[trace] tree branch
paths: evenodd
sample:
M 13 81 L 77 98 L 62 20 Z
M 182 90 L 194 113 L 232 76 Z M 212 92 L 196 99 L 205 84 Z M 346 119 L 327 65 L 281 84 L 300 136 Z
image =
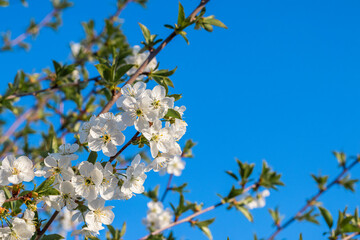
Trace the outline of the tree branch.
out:
M 192 220 L 196 217 L 210 211 L 223 205 L 227 203 L 230 203 L 236 200 L 233 198 L 228 201 L 229 202 L 224 202 L 222 201 L 209 207 L 194 213 L 189 216 L 182 219 L 174 222 L 158 230 L 152 232 L 148 235 L 141 238 L 138 240 L 145 240 L 149 237 L 155 235 L 156 235 L 166 230 L 178 225 L 186 222 L 190 222 Z M 245 193 L 258 186 L 258 184 L 256 183 L 244 189 L 243 193 Z
M 358 163 L 359 161 L 357 158 L 355 161 L 351 163 L 348 167 L 345 167 L 341 173 L 331 182 L 323 189 L 319 190 L 317 194 L 315 194 L 309 201 L 308 200 L 306 205 L 301 208 L 296 214 L 283 224 L 277 227 L 277 230 L 267 239 L 270 240 L 274 240 L 275 237 L 283 230 L 290 225 L 303 213 L 316 202 L 318 198 L 336 184 L 338 184 L 342 177 Z
M 15 120 L 15 121 L 5 133 L 4 135 L 0 137 L 0 144 L 7 140 L 16 130 L 28 117 L 29 116 L 35 111 L 37 107 L 35 106 L 33 106 L 33 107 L 29 109 L 20 115 L 20 117 Z
M 177 31 L 173 31 L 154 51 L 152 51 L 148 57 L 131 77 L 124 85 L 128 84 L 132 84 L 144 70 L 149 63 L 153 60 L 162 49 L 164 49 L 167 44 L 177 35 Z M 108 112 L 111 108 L 116 102 L 118 98 L 122 95 L 121 92 L 117 92 L 112 98 L 104 107 L 100 113 L 100 114 L 103 113 Z M 195 16 L 201 11 L 210 0 L 202 0 L 195 10 L 190 14 L 188 18 L 191 19 L 191 23 L 195 22 L 194 21 Z
M 3 49 L 7 47 L 13 47 L 21 43 L 28 37 L 33 34 L 31 32 L 27 30 L 27 31 L 21 34 L 17 37 L 14 39 L 7 42 L 6 41 L 3 47 L 2 47 Z M 58 9 L 54 9 L 44 17 L 40 23 L 36 25 L 37 30 L 38 32 L 50 22 L 54 16 L 60 12 L 60 10 Z
M 173 179 L 173 174 L 170 174 L 169 177 L 167 185 L 165 190 L 161 198 L 161 202 L 164 202 L 165 199 L 169 190 L 171 189 L 170 187 L 172 179 Z
M 136 132 L 134 136 L 118 151 L 114 156 L 110 157 L 109 162 L 111 163 L 114 159 L 115 161 L 116 157 L 120 155 L 131 143 L 137 139 L 139 134 L 140 134 L 140 132 Z
M 343 240 L 349 240 L 356 236 L 360 235 L 360 233 L 358 232 L 354 232 L 356 233 L 353 233 L 349 235 L 344 238 L 341 239 Z
M 59 211 L 55 211 L 49 220 L 44 227 L 40 232 L 35 239 L 36 240 L 42 239 L 41 238 L 45 233 L 55 219 L 59 213 Z
M 5 99 L 13 99 L 18 97 L 29 96 L 36 96 L 41 93 L 45 92 L 54 91 L 54 92 L 59 90 L 62 88 L 66 87 L 70 87 L 77 86 L 81 84 L 86 83 L 93 81 L 98 81 L 102 78 L 99 76 L 98 76 L 85 80 L 71 83 L 55 86 L 57 85 L 47 88 L 32 92 L 22 93 L 15 94 L 7 96 Z

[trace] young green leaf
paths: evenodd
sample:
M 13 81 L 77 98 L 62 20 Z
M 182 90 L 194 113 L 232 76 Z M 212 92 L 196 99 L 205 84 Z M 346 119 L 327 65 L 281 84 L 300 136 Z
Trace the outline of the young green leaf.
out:
M 330 230 L 332 228 L 333 224 L 333 220 L 332 216 L 328 210 L 322 207 L 318 207 L 320 211 L 320 212 L 327 224 Z
M 144 25 L 140 23 L 138 23 L 140 27 L 146 42 L 149 43 L 151 35 L 149 29 Z
M 184 24 L 185 18 L 185 12 L 183 7 L 181 3 L 179 1 L 179 5 L 178 18 L 177 25 L 180 26 L 182 26 L 183 22 Z
M 98 156 L 97 152 L 93 151 L 91 151 L 88 157 L 87 161 L 93 163 L 91 164 L 95 164 L 96 161 Z

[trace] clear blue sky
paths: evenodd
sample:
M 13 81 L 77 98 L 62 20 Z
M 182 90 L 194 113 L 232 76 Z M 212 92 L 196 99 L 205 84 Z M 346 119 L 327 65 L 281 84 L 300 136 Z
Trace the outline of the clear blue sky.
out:
M 212 33 L 191 30 L 188 34 L 190 42 L 188 47 L 182 38 L 175 39 L 158 57 L 162 68 L 179 68 L 172 78 L 178 92 L 183 94 L 182 104 L 187 106 L 186 117 L 189 127 L 185 138 L 193 138 L 198 144 L 194 150 L 196 157 L 188 160 L 186 169 L 181 177 L 175 179 L 175 183 L 189 182 L 190 193 L 186 196 L 191 200 L 201 202 L 208 206 L 218 201 L 217 193 L 226 194 L 233 181 L 225 174 L 225 170 L 236 170 L 235 157 L 258 165 L 254 173 L 259 173 L 262 160 L 266 159 L 274 169 L 282 173 L 286 185 L 278 192 L 272 191 L 267 201 L 267 207 L 280 207 L 280 211 L 287 217 L 295 213 L 317 189 L 309 174 L 316 173 L 335 175 L 339 170 L 331 150 L 342 150 L 353 156 L 360 151 L 359 101 L 360 79 L 360 1 L 309 1 L 280 0 L 276 1 L 212 1 L 208 4 L 208 13 L 216 16 L 229 26 L 229 30 L 217 29 Z M 77 0 L 74 7 L 63 14 L 63 25 L 58 32 L 45 29 L 33 44 L 30 52 L 18 51 L 0 54 L 1 88 L 5 88 L 15 75 L 18 69 L 23 69 L 27 72 L 37 72 L 46 67 L 50 67 L 52 59 L 62 62 L 69 62 L 69 41 L 79 41 L 83 36 L 81 21 L 95 19 L 97 29 L 101 29 L 103 19 L 115 11 L 115 1 Z M 162 26 L 176 22 L 178 0 L 150 0 L 147 10 L 132 4 L 120 16 L 125 19 L 123 27 L 131 45 L 138 44 L 143 39 L 137 22 L 145 24 L 153 32 L 164 38 L 169 31 Z M 254 231 L 261 237 L 266 237 L 272 232 L 270 216 L 266 209 L 254 210 L 255 223 L 249 223 L 238 211 L 229 212 L 222 208 L 203 216 L 203 220 L 217 215 L 217 220 L 211 227 L 215 240 L 229 238 L 233 240 L 251 239 Z M 31 17 L 35 16 L 38 21 L 50 11 L 49 1 L 29 1 L 30 8 L 24 8 L 14 0 L 14 6 L 0 10 L 1 32 L 11 29 L 15 37 L 23 32 Z M 147 198 L 138 195 L 129 202 L 116 202 L 116 226 L 120 227 L 123 221 L 127 221 L 129 228 L 125 239 L 135 239 L 146 234 L 145 227 L 141 225 L 141 218 L 145 217 Z M 360 196 L 336 187 L 320 199 L 333 212 L 348 205 L 352 210 L 359 202 Z M 299 223 L 290 227 L 281 234 L 279 239 L 296 239 L 302 231 L 305 239 L 320 239 L 326 228 L 304 223 Z M 206 239 L 199 230 L 184 226 L 175 227 L 175 235 L 181 239 Z M 167 178 L 151 174 L 146 182 L 146 187 L 159 183 L 164 188 Z M 182 0 L 188 14 L 198 3 L 194 0 Z M 360 167 L 353 170 L 353 176 L 359 176 Z M 176 199 L 174 193 L 168 200 Z

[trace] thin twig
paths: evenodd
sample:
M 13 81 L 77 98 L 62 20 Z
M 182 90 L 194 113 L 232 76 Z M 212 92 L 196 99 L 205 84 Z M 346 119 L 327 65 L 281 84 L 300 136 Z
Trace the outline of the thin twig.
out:
M 344 238 L 341 239 L 343 240 L 349 240 L 356 236 L 360 235 L 360 233 L 358 232 L 354 232 L 356 233 L 353 233 L 349 235 Z
M 173 178 L 173 174 L 170 174 L 169 177 L 167 185 L 165 190 L 161 198 L 161 202 L 164 202 L 165 199 L 169 190 L 171 189 L 170 184 L 171 186 L 171 182 Z
M 57 85 L 47 88 L 32 92 L 22 93 L 15 94 L 7 96 L 6 99 L 13 99 L 18 97 L 29 96 L 36 96 L 41 93 L 46 92 L 53 91 L 57 91 L 61 89 L 61 88 L 68 87 L 77 86 L 81 84 L 90 82 L 91 81 L 98 81 L 102 78 L 99 76 L 97 76 L 86 80 L 70 83 L 61 85 Z
M 176 36 L 177 36 L 177 32 L 173 31 L 155 50 L 150 53 L 148 57 L 131 77 L 124 85 L 128 84 L 132 84 L 144 70 L 149 63 L 153 60 L 162 49 L 164 49 L 167 44 Z M 120 92 L 116 93 L 112 98 L 104 107 L 101 112 L 102 113 L 108 112 L 111 108 L 116 102 L 118 98 L 122 95 L 120 90 Z M 193 22 L 195 17 L 205 6 L 210 0 L 202 0 L 195 10 L 190 14 L 188 18 L 192 20 L 190 21 Z
M 5 43 L 4 47 L 11 46 L 9 47 L 13 47 L 21 43 L 28 37 L 33 34 L 29 31 L 27 31 L 21 34 L 17 37 L 16 38 Z M 54 9 L 44 17 L 40 23 L 36 25 L 37 30 L 38 32 L 49 23 L 52 19 L 60 10 L 58 9 Z
M 136 132 L 134 136 L 118 151 L 114 156 L 110 157 L 109 161 L 110 163 L 124 151 L 131 143 L 137 139 L 139 134 L 140 134 L 140 132 Z
M 277 227 L 277 229 L 268 239 L 268 240 L 272 240 L 283 230 L 290 225 L 300 216 L 310 207 L 316 202 L 318 198 L 336 184 L 338 184 L 342 177 L 358 163 L 359 161 L 357 158 L 355 161 L 351 163 L 348 167 L 343 168 L 343 171 L 331 182 L 324 188 L 319 190 L 317 194 L 314 195 L 311 199 L 307 201 L 306 205 L 301 208 L 296 214 L 283 224 Z
M 148 235 L 141 238 L 138 240 L 145 240 L 149 237 L 153 235 L 156 235 L 166 230 L 178 225 L 186 222 L 190 222 L 192 220 L 196 217 L 210 211 L 223 205 L 227 203 L 233 202 L 235 199 L 234 197 L 227 202 L 220 202 L 202 210 L 194 213 L 189 216 L 182 219 L 174 222 L 158 230 L 154 231 Z M 245 193 L 251 190 L 252 189 L 257 187 L 257 185 L 256 183 L 244 189 L 243 193 Z
M 112 24 L 118 18 L 121 13 L 129 3 L 133 1 L 134 0 L 128 0 L 123 4 L 118 6 L 118 7 L 115 13 L 108 18 L 110 23 Z M 100 33 L 93 37 L 90 41 L 85 47 L 85 51 L 90 51 L 92 46 L 93 46 L 95 42 L 99 40 L 101 37 L 106 31 L 106 24 L 103 29 L 102 29 Z
M 35 240 L 39 240 L 45 233 L 55 219 L 59 213 L 59 211 L 55 211 L 49 220 L 44 227 L 40 232 L 35 239 Z
M 22 113 L 20 117 L 15 120 L 15 121 L 0 139 L 0 144 L 7 140 L 16 130 L 28 117 L 29 116 L 35 111 L 36 107 L 37 106 L 35 106 Z

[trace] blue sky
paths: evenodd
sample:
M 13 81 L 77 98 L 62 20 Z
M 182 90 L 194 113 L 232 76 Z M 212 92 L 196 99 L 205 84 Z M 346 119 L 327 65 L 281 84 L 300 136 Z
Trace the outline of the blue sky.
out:
M 201 202 L 208 206 L 218 201 L 217 193 L 226 194 L 234 181 L 223 172 L 227 170 L 237 171 L 235 157 L 245 161 L 257 163 L 255 173 L 259 173 L 262 160 L 266 159 L 273 168 L 283 174 L 283 180 L 286 185 L 277 192 L 273 191 L 267 201 L 267 207 L 278 207 L 286 218 L 297 212 L 309 197 L 315 193 L 316 187 L 309 173 L 336 175 L 339 170 L 331 151 L 338 150 L 353 155 L 359 153 L 360 141 L 359 111 L 360 17 L 360 1 L 296 1 L 292 0 L 266 1 L 221 1 L 211 0 L 207 9 L 209 14 L 213 14 L 228 26 L 229 30 L 217 29 L 212 33 L 189 30 L 188 35 L 190 42 L 188 47 L 182 38 L 175 38 L 157 58 L 162 68 L 179 68 L 172 78 L 177 92 L 184 95 L 180 103 L 187 107 L 186 120 L 189 124 L 188 131 L 184 138 L 190 138 L 199 143 L 194 150 L 195 158 L 187 160 L 187 166 L 181 177 L 174 180 L 175 185 L 188 181 L 191 192 L 187 195 L 190 200 Z M 114 12 L 115 1 L 77 0 L 74 6 L 63 14 L 63 25 L 57 33 L 45 28 L 35 42 L 30 40 L 32 47 L 30 52 L 19 50 L 0 54 L 1 88 L 5 88 L 15 75 L 18 69 L 23 69 L 27 72 L 37 72 L 46 67 L 50 67 L 52 59 L 65 63 L 69 61 L 69 41 L 80 41 L 83 36 L 81 21 L 92 19 L 96 20 L 96 28 L 101 29 L 103 19 Z M 123 29 L 131 45 L 139 44 L 143 39 L 137 22 L 145 24 L 151 31 L 165 38 L 169 31 L 162 24 L 175 24 L 178 4 L 177 0 L 150 0 L 147 10 L 132 4 L 120 15 L 124 20 Z M 201 217 L 205 219 L 216 216 L 217 220 L 211 227 L 215 240 L 228 237 L 232 240 L 252 239 L 252 233 L 257 232 L 260 237 L 266 237 L 272 232 L 270 216 L 265 208 L 254 210 L 255 223 L 250 223 L 238 212 L 222 208 Z M 32 16 L 39 20 L 50 11 L 50 2 L 37 0 L 29 3 L 29 8 L 24 8 L 16 0 L 10 8 L 0 9 L 0 32 L 12 29 L 14 37 L 23 32 Z M 145 217 L 146 198 L 139 196 L 130 201 L 116 203 L 116 226 L 120 226 L 124 220 L 129 224 L 126 239 L 135 239 L 146 234 L 145 227 L 141 225 L 141 218 Z M 360 196 L 346 191 L 337 186 L 320 198 L 333 213 L 348 206 L 352 209 L 359 203 Z M 320 239 L 326 228 L 323 221 L 321 227 L 305 223 L 298 223 L 283 231 L 279 239 L 296 239 L 302 231 L 305 239 Z M 206 239 L 200 231 L 184 225 L 174 228 L 175 235 L 182 239 Z M 159 183 L 164 188 L 168 178 L 151 174 L 144 186 L 149 187 Z M 195 6 L 197 1 L 182 0 L 188 14 Z M 357 177 L 360 171 L 358 166 L 351 174 Z M 175 200 L 177 195 L 171 194 L 168 200 Z

